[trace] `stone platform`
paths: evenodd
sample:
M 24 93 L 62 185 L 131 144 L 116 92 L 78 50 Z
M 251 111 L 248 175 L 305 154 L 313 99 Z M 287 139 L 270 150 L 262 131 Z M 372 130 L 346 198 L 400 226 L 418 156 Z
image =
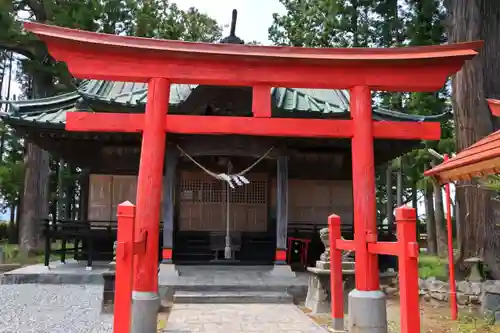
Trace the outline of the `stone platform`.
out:
M 94 262 L 91 270 L 86 269 L 87 262 L 80 262 L 73 260 L 67 260 L 65 264 L 58 261 L 50 263 L 48 267 L 43 264 L 30 265 L 6 272 L 0 275 L 0 284 L 27 284 L 31 283 L 50 284 L 103 284 L 104 281 L 102 275 L 106 271 L 111 267 L 109 262 Z
M 279 271 L 273 271 L 273 266 L 177 266 L 178 277 L 173 275 L 167 269 L 166 273 L 161 266 L 159 277 L 160 296 L 163 300 L 186 299 L 190 298 L 193 303 L 205 303 L 211 300 L 218 303 L 228 302 L 238 296 L 244 296 L 248 298 L 250 303 L 267 303 L 274 302 L 279 303 L 289 300 L 305 298 L 308 282 L 308 273 L 289 274 L 284 269 L 281 276 Z
M 160 290 L 171 295 L 176 291 L 193 292 L 212 292 L 223 291 L 228 292 L 232 291 L 239 292 L 286 292 L 297 297 L 305 297 L 308 281 L 308 273 L 292 273 L 288 266 L 282 266 L 279 270 L 271 266 L 219 266 L 215 265 L 199 266 L 175 266 L 178 275 L 173 275 L 168 268 L 173 266 L 161 264 L 158 279 Z M 31 283 L 54 284 L 104 284 L 103 273 L 110 270 L 111 265 L 107 262 L 94 262 L 91 270 L 86 270 L 86 262 L 80 262 L 69 260 L 64 264 L 57 262 L 51 262 L 48 268 L 41 264 L 27 266 L 10 271 L 0 275 L 0 284 L 20 284 Z

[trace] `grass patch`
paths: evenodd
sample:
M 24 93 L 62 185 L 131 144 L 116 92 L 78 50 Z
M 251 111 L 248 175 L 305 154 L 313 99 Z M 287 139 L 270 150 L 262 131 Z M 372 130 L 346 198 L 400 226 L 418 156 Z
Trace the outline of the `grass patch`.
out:
M 5 254 L 5 263 L 10 264 L 14 264 L 29 265 L 43 263 L 44 261 L 44 257 L 43 253 L 38 255 L 33 256 L 29 256 L 23 253 L 19 250 L 19 245 L 15 244 L 1 243 L 0 241 L 0 246 L 3 250 Z M 60 242 L 54 242 L 52 245 L 51 250 L 57 250 L 61 248 Z M 56 254 L 51 254 L 50 261 L 55 261 L 60 259 L 60 255 Z M 66 255 L 66 259 L 71 259 L 74 257 L 71 255 Z M 72 244 L 67 243 L 67 247 L 72 247 Z
M 419 255 L 419 278 L 426 279 L 432 277 L 436 277 L 437 279 L 446 281 L 448 279 L 446 267 L 447 261 L 443 259 L 436 256 L 426 255 Z
M 459 319 L 459 322 L 457 326 L 457 333 L 500 333 L 500 325 L 495 325 L 487 320 L 473 316 L 466 316 L 462 315 Z

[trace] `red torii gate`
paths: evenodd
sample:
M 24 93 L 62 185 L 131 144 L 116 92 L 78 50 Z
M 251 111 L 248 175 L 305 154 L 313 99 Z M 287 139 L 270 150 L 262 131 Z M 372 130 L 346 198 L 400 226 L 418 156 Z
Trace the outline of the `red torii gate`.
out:
M 368 244 L 376 241 L 376 213 L 373 138 L 438 140 L 440 136 L 440 123 L 380 122 L 372 120 L 371 90 L 424 92 L 439 90 L 448 77 L 460 69 L 466 60 L 473 58 L 483 43 L 477 42 L 408 48 L 375 49 L 353 48 L 305 48 L 196 43 L 119 36 L 87 32 L 34 23 L 25 23 L 25 28 L 34 33 L 47 44 L 50 53 L 56 60 L 65 62 L 73 76 L 80 78 L 137 82 L 148 82 L 148 96 L 145 114 L 96 113 L 76 112 L 67 114 L 66 129 L 71 131 L 122 132 L 143 132 L 135 212 L 136 236 L 145 242 L 145 250 L 138 250 L 140 260 L 136 260 L 134 292 L 149 295 L 157 294 L 157 257 L 162 173 L 167 133 L 204 134 L 228 134 L 301 137 L 352 138 L 352 165 L 356 262 L 356 290 L 364 291 L 380 290 L 376 255 L 368 251 Z M 171 83 L 218 85 L 251 86 L 253 90 L 252 105 L 253 117 L 220 117 L 168 115 L 169 89 Z M 270 87 L 349 89 L 351 102 L 351 120 L 277 119 L 271 117 Z M 276 248 L 276 261 L 282 260 L 286 253 L 284 248 Z M 369 329 L 359 326 L 360 332 Z

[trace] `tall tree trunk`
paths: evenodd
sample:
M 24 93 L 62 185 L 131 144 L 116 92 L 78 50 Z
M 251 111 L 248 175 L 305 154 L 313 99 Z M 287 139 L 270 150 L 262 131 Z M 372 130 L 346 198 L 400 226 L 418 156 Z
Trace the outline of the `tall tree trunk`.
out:
M 9 219 L 8 236 L 8 240 L 9 244 L 15 244 L 17 243 L 17 239 L 16 232 L 17 234 L 16 224 L 15 213 L 16 208 L 14 204 L 9 207 L 10 212 L 9 213 Z
M 411 198 L 412 206 L 415 210 L 418 219 L 418 194 L 417 183 L 413 182 L 411 190 L 412 190 L 411 194 Z
M 465 213 L 463 207 L 464 197 L 462 188 L 455 186 L 455 205 L 456 233 L 457 247 L 459 251 L 458 260 L 463 257 L 464 248 L 463 250 L 465 230 L 463 220 Z
M 20 213 L 20 247 L 23 252 L 29 255 L 38 253 L 41 248 L 41 235 L 40 220 L 47 217 L 47 189 L 48 161 L 48 157 L 47 153 L 31 143 L 26 142 L 25 161 L 24 189 L 23 194 L 23 204 Z
M 437 182 L 433 182 L 434 206 L 434 218 L 436 229 L 436 234 L 438 255 L 441 257 L 447 257 L 447 234 L 444 221 L 443 199 L 442 190 L 440 186 Z M 433 161 L 431 164 L 434 166 L 437 164 Z
M 403 172 L 402 168 L 403 162 L 402 157 L 399 157 L 398 160 L 399 164 L 397 172 L 397 182 L 396 186 L 397 198 L 397 207 L 399 207 L 403 205 Z
M 56 220 L 64 220 L 65 215 L 64 202 L 65 189 L 64 178 L 65 163 L 63 159 L 60 159 L 60 160 L 56 167 L 57 171 L 57 215 Z
M 418 194 L 417 183 L 413 181 L 411 190 L 412 190 L 411 194 L 411 198 L 412 206 L 415 210 L 416 215 L 417 219 L 416 233 L 417 239 L 418 241 L 420 238 L 420 222 L 418 208 Z
M 386 195 L 387 201 L 386 205 L 387 205 L 386 211 L 387 221 L 390 228 L 393 226 L 394 219 L 393 218 L 394 203 L 393 202 L 392 179 L 392 167 L 391 163 L 388 163 L 386 170 Z
M 475 40 L 484 40 L 485 44 L 479 55 L 464 65 L 462 70 L 453 77 L 452 82 L 453 93 L 452 97 L 457 136 L 457 145 L 459 151 L 469 146 L 496 129 L 500 128 L 499 119 L 492 116 L 486 102 L 486 98 L 500 98 L 500 2 L 488 0 L 447 0 L 445 4 L 449 13 L 449 20 L 448 29 L 450 42 L 461 42 Z M 500 280 L 500 232 L 496 226 L 491 198 L 491 193 L 475 186 L 465 186 L 464 191 L 464 200 L 462 206 L 466 212 L 465 219 L 461 219 L 464 230 L 462 259 L 471 256 L 482 256 L 495 278 Z
M 426 219 L 427 246 L 428 253 L 433 255 L 437 255 L 437 245 L 436 230 L 434 206 L 433 193 L 433 186 L 427 186 L 425 190 L 425 195 Z
M 25 163 L 24 185 L 22 206 L 20 212 L 20 247 L 23 252 L 29 255 L 38 253 L 43 249 L 41 220 L 48 218 L 49 188 L 50 161 L 48 153 L 29 141 L 25 141 L 25 146 L 24 165 Z M 32 98 L 39 98 L 52 95 L 53 85 L 52 80 L 52 76 L 46 74 L 42 74 L 32 79 L 33 87 Z

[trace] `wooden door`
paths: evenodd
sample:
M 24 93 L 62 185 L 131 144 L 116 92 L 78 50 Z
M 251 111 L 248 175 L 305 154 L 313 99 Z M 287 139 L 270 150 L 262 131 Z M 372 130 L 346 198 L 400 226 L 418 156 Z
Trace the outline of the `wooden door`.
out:
M 180 197 L 180 208 L 179 231 L 225 231 L 227 215 L 227 197 L 229 196 L 229 207 L 230 227 L 231 231 L 267 231 L 267 216 L 268 196 L 266 175 L 258 174 L 249 175 L 250 184 L 233 189 L 229 189 L 229 194 L 226 188 L 226 183 L 216 179 L 202 172 L 190 172 L 184 171 L 181 176 Z
M 112 175 L 105 175 L 91 174 L 89 179 L 90 187 L 89 196 L 88 219 L 91 221 L 111 221 L 112 219 L 111 203 L 112 199 Z

